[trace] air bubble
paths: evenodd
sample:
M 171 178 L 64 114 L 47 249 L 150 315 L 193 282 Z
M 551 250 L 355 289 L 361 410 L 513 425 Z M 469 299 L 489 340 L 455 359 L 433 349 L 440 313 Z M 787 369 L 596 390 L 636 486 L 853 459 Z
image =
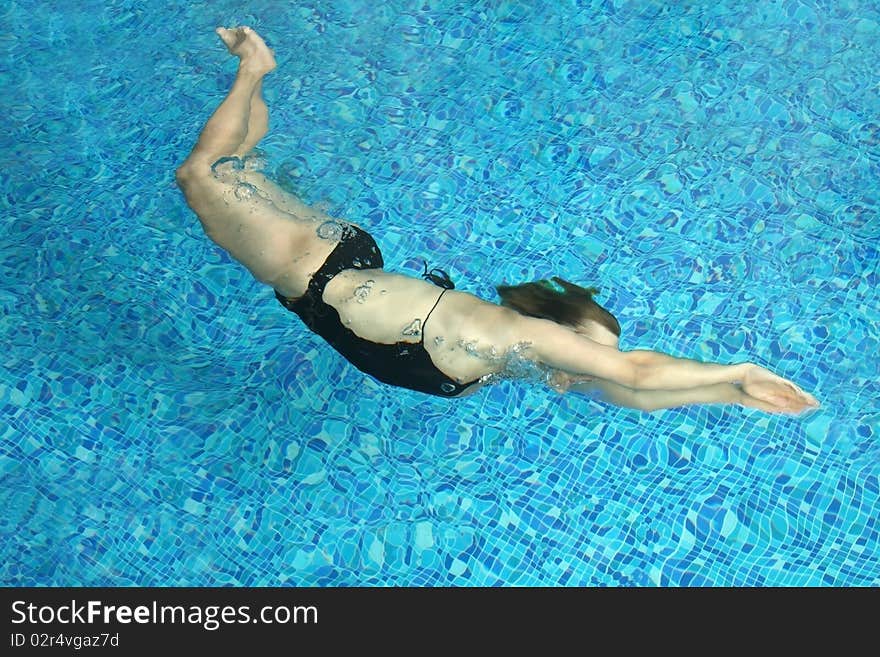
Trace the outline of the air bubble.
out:
M 448 382 L 443 382 L 440 387 L 443 392 L 450 393 L 456 391 L 456 386 Z
M 365 303 L 376 281 L 371 280 L 367 280 L 363 285 L 359 286 L 354 290 L 353 294 L 356 301 L 361 304 Z
M 476 342 L 468 342 L 460 341 L 459 345 L 463 348 L 468 355 L 480 357 L 479 351 L 476 346 Z
M 317 234 L 319 238 L 330 240 L 338 240 L 342 237 L 345 226 L 341 223 L 337 221 L 325 221 L 317 228 Z
M 260 171 L 265 169 L 267 164 L 266 158 L 261 154 L 252 154 L 244 157 L 241 164 L 243 169 L 250 171 Z
M 408 326 L 403 329 L 402 334 L 404 336 L 421 336 L 421 320 L 417 318 L 412 321 Z
M 543 383 L 547 383 L 551 375 L 550 369 L 543 365 L 523 355 L 523 352 L 532 345 L 528 342 L 521 342 L 510 347 L 506 352 L 495 360 L 502 363 L 503 367 L 498 371 L 485 377 L 486 381 L 515 380 Z
M 240 182 L 235 188 L 234 193 L 237 199 L 241 201 L 244 201 L 252 198 L 257 191 L 256 187 L 248 183 Z
M 231 157 L 223 157 L 214 162 L 211 167 L 211 171 L 215 178 L 221 178 L 226 175 L 235 171 L 239 171 L 243 169 L 243 165 L 241 161 L 238 157 L 233 156 Z

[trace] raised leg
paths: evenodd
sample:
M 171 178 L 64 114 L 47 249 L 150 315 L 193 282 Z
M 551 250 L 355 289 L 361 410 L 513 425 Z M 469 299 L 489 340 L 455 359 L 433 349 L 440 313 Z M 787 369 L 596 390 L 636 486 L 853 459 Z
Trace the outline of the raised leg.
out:
M 226 97 L 206 123 L 195 146 L 179 172 L 185 174 L 190 168 L 212 164 L 221 158 L 246 153 L 264 136 L 268 126 L 268 111 L 262 98 L 261 89 L 262 78 L 276 67 L 274 57 L 260 36 L 250 28 L 243 27 L 234 29 L 218 28 L 217 32 L 231 53 L 240 59 L 239 66 L 233 85 Z
M 243 157 L 251 152 L 268 131 L 268 125 L 269 115 L 268 108 L 263 98 L 262 91 L 262 78 L 257 83 L 252 93 L 251 98 L 248 119 L 247 130 L 245 138 L 236 150 L 235 154 L 239 157 Z
M 231 53 L 241 60 L 231 89 L 206 123 L 194 148 L 177 171 L 177 181 L 189 205 L 198 217 L 207 235 L 234 258 L 248 268 L 257 279 L 274 287 L 287 296 L 299 296 L 308 278 L 293 263 L 305 234 L 302 221 L 313 222 L 316 218 L 295 216 L 290 207 L 283 207 L 251 181 L 251 175 L 258 177 L 257 172 L 220 168 L 215 172 L 211 168 L 220 158 L 237 156 L 251 149 L 265 134 L 267 127 L 267 110 L 261 96 L 262 77 L 276 66 L 274 57 L 262 39 L 250 28 L 243 27 L 232 29 L 218 28 L 217 32 Z M 303 263 L 305 270 L 314 265 Z

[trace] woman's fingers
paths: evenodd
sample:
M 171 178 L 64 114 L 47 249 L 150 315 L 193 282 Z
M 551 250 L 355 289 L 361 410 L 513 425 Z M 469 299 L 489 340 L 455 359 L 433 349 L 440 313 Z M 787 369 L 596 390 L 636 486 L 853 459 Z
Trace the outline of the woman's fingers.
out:
M 751 381 L 742 385 L 744 393 L 755 400 L 771 406 L 776 410 L 770 412 L 797 414 L 816 406 L 814 398 L 801 391 L 795 386 L 784 380 L 770 380 L 766 379 L 759 381 Z
M 742 389 L 749 395 L 796 413 L 801 412 L 809 408 L 816 408 L 820 405 L 817 399 L 792 382 L 756 365 L 742 383 Z

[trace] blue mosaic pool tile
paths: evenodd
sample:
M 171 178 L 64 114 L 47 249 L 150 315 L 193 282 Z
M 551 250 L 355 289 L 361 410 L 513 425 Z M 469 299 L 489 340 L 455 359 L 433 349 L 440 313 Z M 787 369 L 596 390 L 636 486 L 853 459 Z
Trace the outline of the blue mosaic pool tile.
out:
M 275 3 L 193 5 L 137 14 L 124 2 L 95 3 L 77 16 L 26 0 L 14 0 L 3 16 L 20 27 L 2 46 L 14 65 L 0 74 L 22 96 L 5 109 L 11 127 L 0 156 L 2 213 L 0 323 L 7 348 L 0 385 L 0 469 L 8 512 L 0 521 L 3 582 L 16 585 L 234 585 L 877 586 L 878 431 L 877 353 L 877 241 L 876 8 L 869 3 L 768 5 L 619 3 L 596 9 L 569 3 L 544 11 L 522 4 L 307 2 L 280 9 Z M 455 403 L 387 389 L 346 365 L 203 236 L 174 186 L 173 174 L 232 75 L 231 64 L 211 31 L 217 16 L 249 21 L 269 37 L 280 65 L 266 85 L 274 126 L 264 145 L 271 170 L 288 189 L 375 232 L 391 269 L 418 275 L 424 259 L 451 271 L 460 288 L 494 299 L 494 284 L 559 275 L 602 288 L 600 299 L 622 319 L 624 348 L 650 347 L 711 360 L 758 359 L 818 393 L 824 409 L 799 420 L 706 406 L 643 415 L 506 381 Z M 146 20 L 167 26 L 132 51 Z

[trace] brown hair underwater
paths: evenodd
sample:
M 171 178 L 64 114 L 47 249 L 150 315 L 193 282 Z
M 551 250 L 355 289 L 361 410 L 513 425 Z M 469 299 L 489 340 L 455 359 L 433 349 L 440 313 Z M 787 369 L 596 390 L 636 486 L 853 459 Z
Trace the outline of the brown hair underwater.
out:
M 598 288 L 585 288 L 555 276 L 550 280 L 542 280 L 510 286 L 500 285 L 495 287 L 501 298 L 501 305 L 511 308 L 525 315 L 543 319 L 548 319 L 560 324 L 575 328 L 589 320 L 595 321 L 619 337 L 621 333 L 619 322 L 612 314 L 593 300 L 593 295 L 599 293 Z

